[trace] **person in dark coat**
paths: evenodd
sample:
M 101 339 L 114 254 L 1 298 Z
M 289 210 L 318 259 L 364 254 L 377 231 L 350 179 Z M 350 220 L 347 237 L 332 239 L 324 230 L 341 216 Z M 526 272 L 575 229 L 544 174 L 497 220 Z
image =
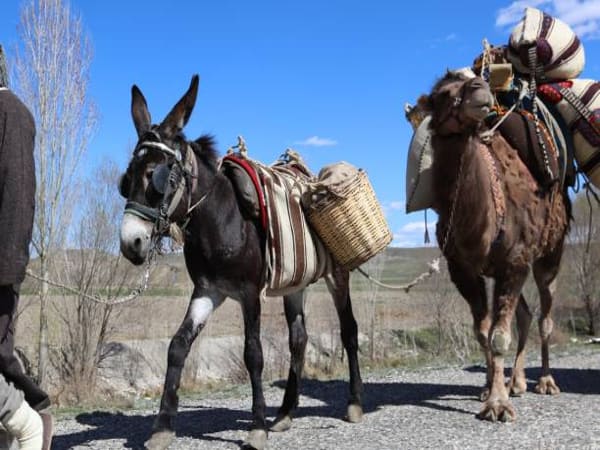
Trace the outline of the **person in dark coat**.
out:
M 50 400 L 47 394 L 30 378 L 24 372 L 14 353 L 15 315 L 19 300 L 19 288 L 25 277 L 25 273 L 29 258 L 29 246 L 31 242 L 35 204 L 35 191 L 36 187 L 34 157 L 35 133 L 35 123 L 32 114 L 19 98 L 7 88 L 6 66 L 0 45 L 0 236 L 2 243 L 0 247 L 0 371 L 7 381 L 12 382 L 16 388 L 22 391 L 28 404 L 38 412 L 42 412 L 50 406 Z M 44 421 L 47 447 L 49 449 L 48 432 L 51 436 L 51 416 L 45 413 L 41 416 Z

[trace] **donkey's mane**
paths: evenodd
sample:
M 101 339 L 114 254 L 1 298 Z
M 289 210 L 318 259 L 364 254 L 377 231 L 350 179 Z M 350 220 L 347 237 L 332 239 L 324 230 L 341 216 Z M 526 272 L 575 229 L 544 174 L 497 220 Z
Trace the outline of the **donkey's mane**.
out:
M 219 157 L 214 137 L 211 135 L 202 135 L 194 141 L 189 142 L 195 154 L 204 162 L 209 166 L 216 170 L 217 166 L 218 157 Z

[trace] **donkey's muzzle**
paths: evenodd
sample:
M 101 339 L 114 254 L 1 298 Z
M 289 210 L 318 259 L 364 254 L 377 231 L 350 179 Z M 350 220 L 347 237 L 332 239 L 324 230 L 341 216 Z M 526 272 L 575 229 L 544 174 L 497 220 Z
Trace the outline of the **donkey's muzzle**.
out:
M 148 255 L 151 244 L 151 239 L 153 227 L 153 223 L 143 219 L 138 215 L 126 211 L 123 217 L 120 233 L 120 248 L 122 255 L 135 265 L 140 265 L 144 263 Z

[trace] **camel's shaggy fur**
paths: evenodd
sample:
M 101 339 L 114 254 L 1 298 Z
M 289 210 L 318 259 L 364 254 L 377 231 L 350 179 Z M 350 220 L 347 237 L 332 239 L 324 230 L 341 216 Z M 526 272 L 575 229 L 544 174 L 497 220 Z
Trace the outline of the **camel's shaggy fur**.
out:
M 484 120 L 493 104 L 493 98 L 486 83 L 480 78 L 468 78 L 457 72 L 448 72 L 434 87 L 427 99 L 427 107 L 431 114 L 432 144 L 434 151 L 434 210 L 438 213 L 437 240 L 446 258 L 452 280 L 471 307 L 476 335 L 486 357 L 487 367 L 487 383 L 482 397 L 485 402 L 480 414 L 482 419 L 509 421 L 515 418 L 515 412 L 509 400 L 509 393 L 520 396 L 527 388 L 524 370 L 524 347 L 531 319 L 531 315 L 521 292 L 531 267 L 540 295 L 539 329 L 541 337 L 542 375 L 535 389 L 540 393 L 554 394 L 560 391 L 549 372 L 548 341 L 554 324 L 550 316 L 555 279 L 557 275 L 570 216 L 570 203 L 564 188 L 556 184 L 546 189 L 539 185 L 517 153 L 498 132 L 486 144 L 479 134 L 485 130 Z M 504 385 L 504 357 L 511 341 L 510 325 L 516 310 L 519 337 L 517 355 L 509 385 Z M 491 312 L 488 306 L 484 276 L 495 280 Z

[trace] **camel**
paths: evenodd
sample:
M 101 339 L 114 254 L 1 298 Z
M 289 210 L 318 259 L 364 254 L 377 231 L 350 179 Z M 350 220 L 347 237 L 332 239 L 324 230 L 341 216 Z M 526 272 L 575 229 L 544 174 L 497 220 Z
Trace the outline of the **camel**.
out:
M 449 71 L 435 85 L 430 94 L 421 98 L 417 107 L 426 108 L 431 115 L 430 128 L 432 132 L 433 164 L 433 209 L 439 215 L 436 232 L 438 244 L 446 259 L 451 279 L 470 306 L 475 333 L 485 357 L 487 366 L 486 385 L 480 398 L 485 402 L 477 417 L 492 421 L 515 421 L 516 414 L 508 395 L 522 395 L 527 388 L 524 370 L 525 346 L 532 315 L 522 294 L 522 289 L 531 269 L 540 295 L 540 314 L 538 323 L 541 340 L 542 373 L 534 391 L 543 394 L 558 394 L 560 390 L 550 372 L 548 348 L 553 322 L 550 314 L 564 243 L 571 215 L 571 205 L 565 188 L 558 183 L 547 186 L 540 185 L 514 148 L 497 132 L 489 132 L 484 121 L 494 104 L 494 98 L 486 82 L 481 78 L 468 76 L 460 72 Z M 508 386 L 504 379 L 504 359 L 511 342 L 511 322 L 516 311 L 518 334 L 517 352 Z M 485 280 L 486 276 L 494 280 L 493 298 L 491 312 L 488 305 Z

